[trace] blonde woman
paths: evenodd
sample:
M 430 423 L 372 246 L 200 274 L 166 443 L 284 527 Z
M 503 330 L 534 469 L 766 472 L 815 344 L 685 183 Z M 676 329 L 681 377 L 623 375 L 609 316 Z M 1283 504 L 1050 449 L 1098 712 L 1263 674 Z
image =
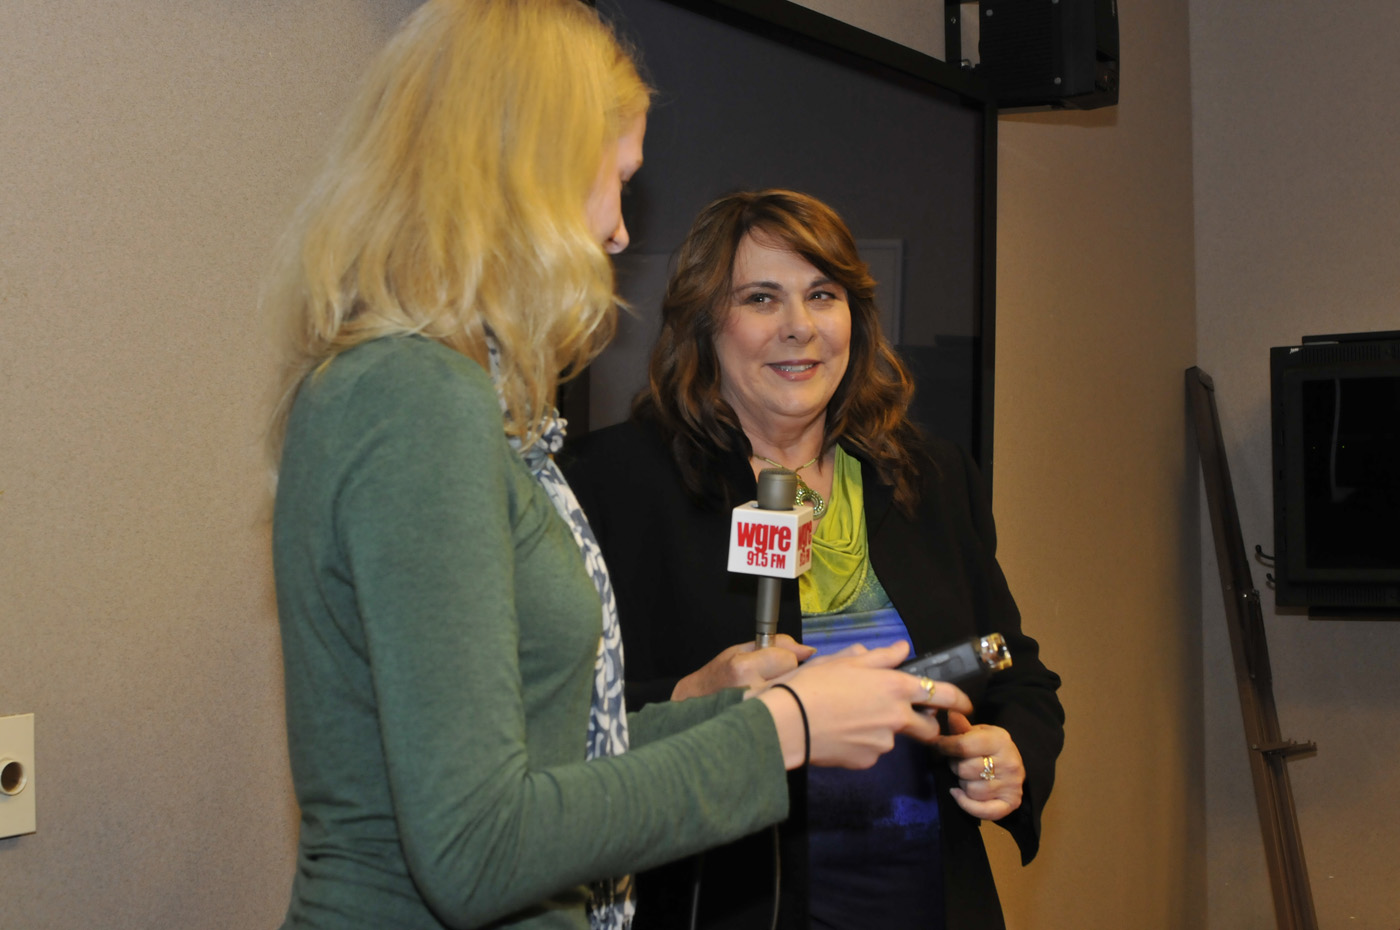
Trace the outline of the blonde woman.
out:
M 905 649 L 872 650 L 801 668 L 759 694 L 736 689 L 627 715 L 622 700 L 622 655 L 607 571 L 582 514 L 550 456 L 562 437 L 550 403 L 560 377 L 584 367 L 612 333 L 615 309 L 609 255 L 627 246 L 619 188 L 640 167 L 649 89 L 606 24 L 579 0 L 431 0 L 413 14 L 379 59 L 290 238 L 272 307 L 287 320 L 287 385 L 273 426 L 280 457 L 274 543 L 292 772 L 303 818 L 287 928 L 624 927 L 632 911 L 628 874 L 756 830 L 786 816 L 786 771 L 806 763 L 868 767 L 901 731 L 931 739 L 937 725 L 913 704 L 970 709 L 964 694 L 893 670 Z M 778 647 L 769 659 L 796 670 L 796 651 Z

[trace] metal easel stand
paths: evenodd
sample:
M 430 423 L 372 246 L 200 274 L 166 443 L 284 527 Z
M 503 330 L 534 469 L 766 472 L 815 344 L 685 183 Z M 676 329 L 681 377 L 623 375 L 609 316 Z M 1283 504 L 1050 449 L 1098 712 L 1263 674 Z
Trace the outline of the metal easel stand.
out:
M 1269 657 L 1258 592 L 1254 587 L 1240 528 L 1237 508 L 1221 433 L 1212 378 L 1195 366 L 1186 370 L 1186 382 L 1201 459 L 1250 764 L 1279 930 L 1317 930 L 1317 922 L 1287 767 L 1291 757 L 1316 753 L 1315 743 L 1282 739 L 1279 733 Z

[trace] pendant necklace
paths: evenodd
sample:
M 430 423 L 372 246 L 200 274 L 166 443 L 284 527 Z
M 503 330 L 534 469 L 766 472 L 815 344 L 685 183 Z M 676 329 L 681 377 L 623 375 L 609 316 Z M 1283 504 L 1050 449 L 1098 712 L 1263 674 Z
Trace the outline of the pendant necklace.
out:
M 824 515 L 826 508 L 826 501 L 804 481 L 800 474 L 801 470 L 816 463 L 820 457 L 820 453 L 806 463 L 793 469 L 789 469 L 780 463 L 769 458 L 759 455 L 754 457 L 778 468 L 792 471 L 796 477 L 797 491 L 795 497 L 794 506 L 800 505 L 805 502 L 811 502 L 813 507 L 813 519 L 819 519 Z

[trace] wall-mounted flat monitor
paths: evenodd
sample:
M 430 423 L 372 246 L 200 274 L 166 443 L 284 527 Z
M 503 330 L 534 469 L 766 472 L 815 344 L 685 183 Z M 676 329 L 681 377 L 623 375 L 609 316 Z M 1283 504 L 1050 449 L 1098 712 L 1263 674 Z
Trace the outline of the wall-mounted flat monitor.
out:
M 617 339 L 568 397 L 571 432 L 580 418 L 594 429 L 622 420 L 646 378 L 646 361 L 659 324 L 658 310 L 672 256 L 696 214 L 711 200 L 735 190 L 780 187 L 811 193 L 837 208 L 852 229 L 878 281 L 884 326 L 918 381 L 914 417 L 924 428 L 966 446 L 990 477 L 991 449 L 996 110 L 977 75 L 792 3 L 775 0 L 598 0 L 597 6 L 638 49 L 658 93 L 648 120 L 644 168 L 633 181 L 623 206 L 632 244 L 617 260 L 620 293 L 635 309 L 622 320 Z
M 1282 606 L 1305 606 L 1320 614 L 1358 610 L 1400 613 L 1400 332 L 1307 337 L 1302 345 L 1272 348 L 1271 357 L 1276 602 Z

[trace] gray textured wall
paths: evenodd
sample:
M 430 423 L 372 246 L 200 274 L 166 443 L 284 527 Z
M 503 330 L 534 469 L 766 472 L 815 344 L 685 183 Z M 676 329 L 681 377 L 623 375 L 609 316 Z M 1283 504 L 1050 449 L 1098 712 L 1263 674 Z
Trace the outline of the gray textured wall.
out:
M 1400 10 L 1388 2 L 1368 0 L 1320 9 L 1297 2 L 1248 2 L 1191 4 L 1200 367 L 1213 375 L 1246 547 L 1273 550 L 1268 348 L 1296 344 L 1303 335 L 1400 329 L 1400 169 L 1400 127 L 1394 117 L 1400 70 L 1393 48 L 1400 33 Z M 1394 788 L 1400 765 L 1400 622 L 1309 619 L 1297 612 L 1279 613 L 1264 582 L 1265 564 L 1255 564 L 1253 576 L 1262 593 L 1282 734 L 1318 743 L 1318 755 L 1289 764 L 1320 926 L 1390 929 L 1400 924 L 1400 887 L 1393 840 L 1400 835 L 1400 798 Z M 1205 533 L 1201 561 L 1205 641 L 1211 928 L 1272 929 L 1267 879 L 1224 631 L 1224 615 L 1210 535 Z
M 306 186 L 364 61 L 411 3 L 112 1 L 0 3 L 0 503 L 0 714 L 35 713 L 38 834 L 0 841 L 0 926 L 7 930 L 271 927 L 281 919 L 290 885 L 295 821 L 286 760 L 276 622 L 272 605 L 266 526 L 267 479 L 260 446 L 271 376 L 269 342 L 255 302 L 276 239 Z

